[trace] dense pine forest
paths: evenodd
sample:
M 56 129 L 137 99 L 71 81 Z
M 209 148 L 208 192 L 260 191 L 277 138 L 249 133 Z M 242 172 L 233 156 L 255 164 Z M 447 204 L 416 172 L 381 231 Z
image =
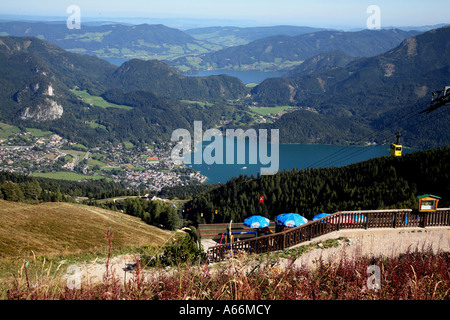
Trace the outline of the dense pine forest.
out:
M 296 212 L 310 219 L 316 214 L 325 212 L 330 213 L 347 210 L 370 210 L 392 208 L 417 208 L 418 202 L 416 196 L 428 193 L 442 197 L 439 207 L 448 207 L 450 203 L 448 196 L 450 192 L 450 148 L 444 148 L 412 153 L 399 158 L 385 156 L 343 167 L 335 167 L 287 171 L 280 172 L 276 175 L 256 177 L 240 176 L 212 190 L 198 195 L 186 204 L 186 218 L 195 224 L 202 223 L 241 222 L 248 216 L 258 214 L 272 219 L 280 213 Z M 260 204 L 260 196 L 264 196 L 264 202 Z
M 78 181 L 58 180 L 26 176 L 14 173 L 4 171 L 0 171 L 0 199 L 9 201 L 26 202 L 70 202 L 79 197 L 93 199 L 102 199 L 120 196 L 127 196 L 136 195 L 137 191 L 128 189 L 124 186 L 118 183 L 111 182 L 104 179 L 98 180 Z

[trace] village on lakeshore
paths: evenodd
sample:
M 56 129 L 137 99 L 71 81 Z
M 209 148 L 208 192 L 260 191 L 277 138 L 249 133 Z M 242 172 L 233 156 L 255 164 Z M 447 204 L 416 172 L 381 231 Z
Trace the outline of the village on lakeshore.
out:
M 0 170 L 14 173 L 39 177 L 79 181 L 89 179 L 100 179 L 104 178 L 110 181 L 119 182 L 131 189 L 143 189 L 156 192 L 165 187 L 181 186 L 204 183 L 207 178 L 200 173 L 179 163 L 175 163 L 171 160 L 170 151 L 153 145 L 143 148 L 137 148 L 131 143 L 118 144 L 114 146 L 110 143 L 103 146 L 90 149 L 81 144 L 69 141 L 56 134 L 35 129 L 23 130 L 1 123 L 0 150 Z

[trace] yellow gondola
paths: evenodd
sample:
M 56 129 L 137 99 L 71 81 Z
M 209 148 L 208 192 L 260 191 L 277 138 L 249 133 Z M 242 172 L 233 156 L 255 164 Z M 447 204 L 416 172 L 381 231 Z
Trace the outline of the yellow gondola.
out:
M 402 151 L 403 147 L 402 146 L 399 142 L 399 141 L 401 134 L 400 132 L 397 132 L 396 137 L 397 135 L 397 139 L 396 143 L 392 143 L 390 147 L 390 154 L 393 156 L 397 157 L 401 157 L 402 155 Z

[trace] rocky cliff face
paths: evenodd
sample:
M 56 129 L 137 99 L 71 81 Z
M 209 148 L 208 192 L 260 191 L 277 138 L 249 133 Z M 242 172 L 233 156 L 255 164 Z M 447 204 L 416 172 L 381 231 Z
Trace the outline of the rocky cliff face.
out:
M 55 101 L 53 85 L 49 83 L 47 87 L 39 83 L 33 83 L 16 93 L 15 98 L 16 101 L 23 106 L 19 116 L 22 120 L 43 121 L 55 120 L 61 118 L 63 111 L 63 107 Z
M 28 107 L 25 107 L 21 113 L 20 117 L 22 120 L 43 121 L 49 121 L 59 119 L 63 114 L 63 107 L 53 100 L 49 98 L 45 98 L 43 102 L 32 105 Z

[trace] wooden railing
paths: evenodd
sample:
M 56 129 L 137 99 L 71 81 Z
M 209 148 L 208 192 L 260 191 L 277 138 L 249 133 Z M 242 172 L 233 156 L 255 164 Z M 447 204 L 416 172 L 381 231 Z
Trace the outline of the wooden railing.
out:
M 208 262 L 218 262 L 228 258 L 238 251 L 243 251 L 256 254 L 282 250 L 331 232 L 346 229 L 398 228 L 442 226 L 450 226 L 450 209 L 439 209 L 435 212 L 423 213 L 418 213 L 409 209 L 392 210 L 358 211 L 352 211 L 338 212 L 318 220 L 308 222 L 307 224 L 281 232 L 273 234 L 216 246 L 212 247 L 207 250 Z
M 224 235 L 228 233 L 228 230 L 231 224 L 227 223 L 218 223 L 216 224 L 199 224 L 197 229 L 198 233 L 198 238 L 213 239 L 219 241 Z M 241 238 L 239 239 L 253 238 L 257 237 L 258 232 L 254 229 L 247 227 L 242 223 L 232 223 L 231 228 L 236 237 Z M 275 231 L 275 223 L 272 221 L 269 226 L 269 230 Z M 235 235 L 239 232 L 244 233 L 240 235 Z

